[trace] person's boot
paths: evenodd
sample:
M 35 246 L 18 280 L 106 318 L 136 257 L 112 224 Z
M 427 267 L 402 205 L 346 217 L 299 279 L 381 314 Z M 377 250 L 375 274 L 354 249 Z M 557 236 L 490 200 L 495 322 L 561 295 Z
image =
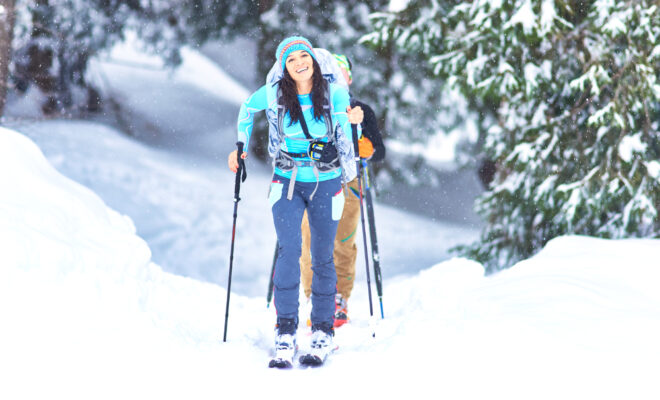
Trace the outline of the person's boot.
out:
M 338 328 L 348 322 L 349 319 L 347 313 L 348 313 L 347 308 L 347 300 L 343 298 L 341 294 L 337 293 L 335 298 L 336 308 L 335 313 L 334 328 Z
M 310 344 L 310 349 L 308 353 L 301 356 L 299 361 L 303 365 L 308 365 L 317 366 L 323 364 L 326 360 L 329 354 L 333 352 L 337 347 L 333 344 L 334 328 L 329 324 L 318 324 L 312 326 L 312 336 Z
M 275 341 L 275 356 L 269 361 L 269 367 L 274 368 L 291 368 L 293 364 L 293 359 L 297 350 L 296 337 L 296 332 L 297 328 L 295 320 L 291 319 L 278 318 L 278 322 L 276 328 L 277 331 Z

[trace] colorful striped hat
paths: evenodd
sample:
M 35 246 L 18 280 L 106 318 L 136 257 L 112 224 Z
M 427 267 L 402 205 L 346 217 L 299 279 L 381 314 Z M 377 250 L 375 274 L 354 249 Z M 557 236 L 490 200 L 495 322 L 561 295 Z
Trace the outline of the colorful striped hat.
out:
M 301 36 L 292 36 L 283 40 L 278 46 L 276 53 L 277 61 L 279 62 L 282 70 L 286 69 L 284 64 L 289 54 L 294 51 L 303 50 L 307 51 L 315 60 L 316 58 L 311 43 L 305 38 Z
M 333 54 L 334 57 L 340 67 L 346 70 L 350 79 L 352 79 L 351 66 L 351 64 L 347 57 L 344 55 L 337 54 Z

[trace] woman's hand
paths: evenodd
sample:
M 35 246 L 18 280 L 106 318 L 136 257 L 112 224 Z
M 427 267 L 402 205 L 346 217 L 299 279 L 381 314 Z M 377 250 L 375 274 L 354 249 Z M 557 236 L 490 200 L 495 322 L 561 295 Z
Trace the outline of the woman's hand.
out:
M 351 124 L 358 124 L 362 123 L 364 117 L 364 113 L 360 106 L 353 108 L 349 105 L 347 108 L 347 113 L 348 119 Z
M 238 151 L 234 150 L 229 154 L 228 159 L 228 164 L 229 168 L 232 172 L 236 173 L 238 169 L 238 159 L 237 155 Z M 241 158 L 244 159 L 247 157 L 247 153 L 242 151 Z

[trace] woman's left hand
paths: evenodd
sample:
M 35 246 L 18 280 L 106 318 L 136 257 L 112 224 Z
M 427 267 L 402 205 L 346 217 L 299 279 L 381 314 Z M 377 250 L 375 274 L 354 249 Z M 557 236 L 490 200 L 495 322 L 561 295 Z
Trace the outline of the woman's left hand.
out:
M 348 105 L 347 109 L 347 113 L 348 119 L 351 124 L 358 124 L 362 123 L 364 116 L 363 110 L 362 110 L 360 106 L 356 106 L 355 109 Z

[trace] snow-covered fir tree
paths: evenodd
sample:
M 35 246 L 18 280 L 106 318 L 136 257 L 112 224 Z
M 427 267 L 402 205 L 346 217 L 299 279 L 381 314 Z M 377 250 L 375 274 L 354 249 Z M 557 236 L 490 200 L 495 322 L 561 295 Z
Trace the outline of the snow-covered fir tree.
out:
M 123 26 L 134 2 L 66 0 L 40 0 L 34 1 L 18 0 L 16 7 L 20 24 L 17 28 L 14 46 L 16 51 L 13 60 L 13 78 L 19 91 L 24 91 L 31 85 L 36 85 L 48 97 L 42 108 L 46 113 L 61 112 L 72 107 L 74 103 L 74 98 L 80 89 L 86 88 L 84 73 L 88 60 L 100 50 L 107 47 L 120 38 Z
M 376 14 L 374 35 L 380 37 L 393 36 L 400 46 L 409 50 L 423 52 L 440 78 L 459 88 L 468 96 L 476 96 L 495 105 L 495 121 L 485 133 L 485 149 L 498 168 L 494 180 L 475 206 L 488 223 L 480 241 L 461 250 L 484 263 L 489 271 L 503 268 L 534 253 L 553 237 L 566 234 L 579 234 L 610 238 L 660 236 L 660 36 L 660 8 L 655 0 L 620 1 L 616 0 L 577 1 L 534 0 L 455 2 L 451 1 L 421 0 L 409 2 L 404 11 Z
M 198 46 L 210 38 L 231 37 L 248 24 L 253 8 L 228 0 L 197 0 L 190 3 L 171 0 L 18 0 L 16 6 L 18 20 L 14 45 L 13 78 L 19 91 L 25 91 L 31 85 L 35 85 L 46 94 L 47 99 L 43 107 L 44 113 L 65 112 L 81 105 L 81 97 L 88 107 L 97 107 L 98 95 L 84 79 L 89 59 L 122 39 L 127 31 L 136 32 L 146 50 L 158 55 L 172 66 L 180 62 L 179 49 L 184 45 Z

